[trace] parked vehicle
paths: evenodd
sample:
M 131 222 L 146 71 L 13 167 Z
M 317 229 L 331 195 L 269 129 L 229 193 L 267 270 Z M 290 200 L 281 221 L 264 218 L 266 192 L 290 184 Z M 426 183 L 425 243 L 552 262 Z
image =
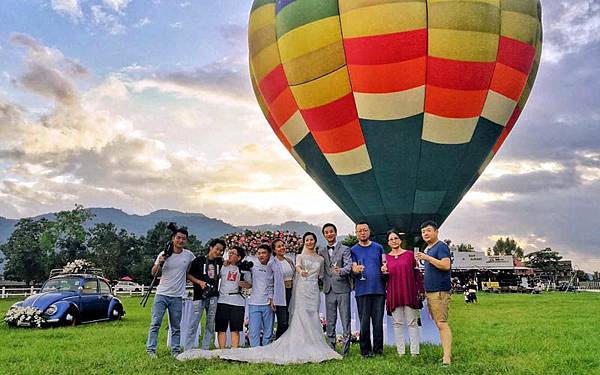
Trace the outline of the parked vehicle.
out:
M 50 278 L 44 284 L 40 292 L 14 304 L 8 312 L 19 307 L 33 307 L 40 311 L 44 321 L 43 326 L 69 325 L 73 326 L 77 324 L 108 320 L 119 320 L 126 314 L 121 301 L 112 294 L 111 288 L 106 279 L 98 275 L 90 274 L 62 274 Z M 21 326 L 30 326 L 34 323 L 25 321 L 11 324 Z
M 139 284 L 134 282 L 128 281 L 119 281 L 114 287 L 114 291 L 117 292 L 141 292 L 143 287 Z

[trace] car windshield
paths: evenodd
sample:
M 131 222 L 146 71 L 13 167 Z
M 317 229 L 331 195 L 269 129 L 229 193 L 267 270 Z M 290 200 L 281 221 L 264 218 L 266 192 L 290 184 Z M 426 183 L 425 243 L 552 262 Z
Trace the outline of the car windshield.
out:
M 69 291 L 77 291 L 80 284 L 80 279 L 76 277 L 63 277 L 61 278 L 57 278 L 48 280 L 44 285 L 41 291 L 42 292 Z

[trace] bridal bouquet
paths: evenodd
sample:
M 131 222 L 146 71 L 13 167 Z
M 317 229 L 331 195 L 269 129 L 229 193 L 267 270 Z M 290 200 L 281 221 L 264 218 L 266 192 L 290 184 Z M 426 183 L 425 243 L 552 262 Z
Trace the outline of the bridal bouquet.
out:
M 235 246 L 240 246 L 246 249 L 248 255 L 254 255 L 258 246 L 263 243 L 271 244 L 274 240 L 279 239 L 283 240 L 288 251 L 298 254 L 302 251 L 302 239 L 296 232 L 282 231 L 256 231 L 246 230 L 243 232 L 231 233 L 224 236 L 223 238 L 229 248 Z
M 72 262 L 68 262 L 62 269 L 62 273 L 67 274 L 83 273 L 84 272 L 92 268 L 92 264 L 87 261 L 83 259 L 77 259 Z
M 41 310 L 31 306 L 26 307 L 18 306 L 14 306 L 9 309 L 4 318 L 4 321 L 10 325 L 17 326 L 35 326 L 40 327 L 47 321 Z

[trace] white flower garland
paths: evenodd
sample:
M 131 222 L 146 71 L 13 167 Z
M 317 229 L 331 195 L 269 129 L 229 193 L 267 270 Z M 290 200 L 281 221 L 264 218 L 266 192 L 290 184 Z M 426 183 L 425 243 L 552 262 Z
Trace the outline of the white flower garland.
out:
M 92 268 L 92 264 L 86 260 L 82 259 L 77 259 L 72 262 L 68 262 L 63 268 L 62 271 L 63 274 L 71 274 L 82 273 L 91 268 Z
M 5 322 L 10 324 L 19 325 L 27 324 L 33 326 L 41 327 L 44 322 L 45 324 L 46 319 L 41 310 L 31 306 L 25 307 L 20 306 L 16 306 L 9 309 L 4 318 Z

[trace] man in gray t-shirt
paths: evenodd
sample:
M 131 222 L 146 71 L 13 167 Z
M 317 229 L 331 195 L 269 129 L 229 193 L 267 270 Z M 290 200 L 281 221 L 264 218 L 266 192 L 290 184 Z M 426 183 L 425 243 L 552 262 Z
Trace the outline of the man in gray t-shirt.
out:
M 172 235 L 171 240 L 173 251 L 169 257 L 165 257 L 164 251 L 159 254 L 152 268 L 152 275 L 158 273 L 162 266 L 162 273 L 161 280 L 156 292 L 152 309 L 152 320 L 147 339 L 147 351 L 150 357 L 156 357 L 157 338 L 165 312 L 168 311 L 169 315 L 169 324 L 171 332 L 170 340 L 172 353 L 175 357 L 180 351 L 180 325 L 182 313 L 182 299 L 185 293 L 187 273 L 189 266 L 195 257 L 191 251 L 183 248 L 187 240 L 188 234 L 186 228 L 179 228 Z

